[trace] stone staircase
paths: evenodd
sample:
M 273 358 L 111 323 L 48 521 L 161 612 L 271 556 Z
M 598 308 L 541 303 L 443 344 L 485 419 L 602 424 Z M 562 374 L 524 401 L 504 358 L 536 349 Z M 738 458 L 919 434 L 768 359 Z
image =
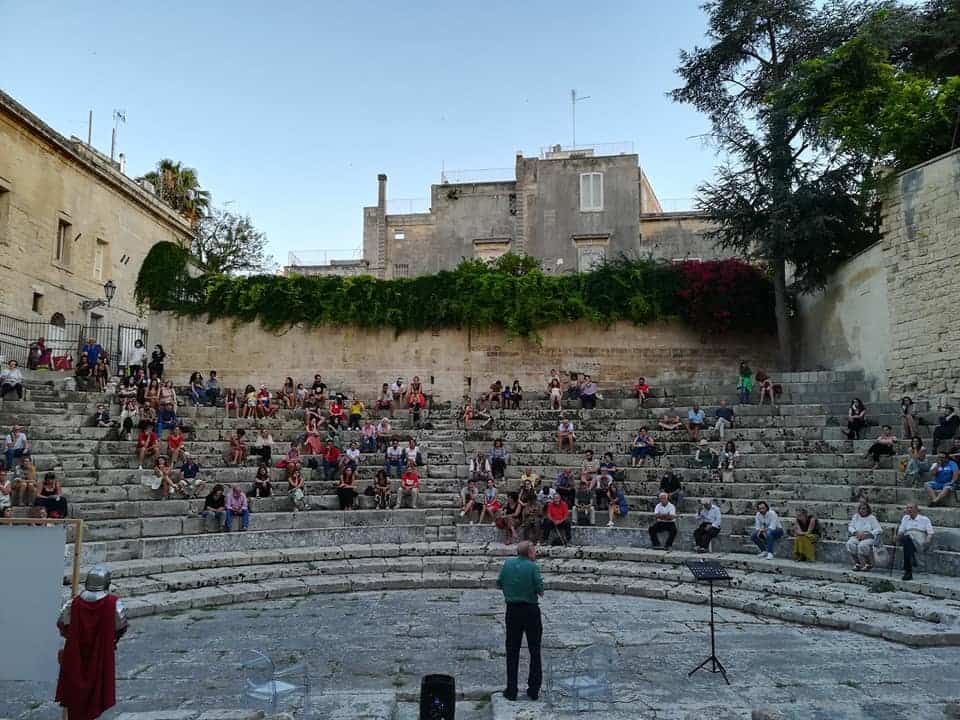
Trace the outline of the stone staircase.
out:
M 662 383 L 644 405 L 608 389 L 596 410 L 566 409 L 577 426 L 577 454 L 557 453 L 555 435 L 560 412 L 548 410 L 546 399 L 528 397 L 520 410 L 494 410 L 494 429 L 457 430 L 451 410 L 434 411 L 427 428 L 414 432 L 401 412 L 394 422 L 395 434 L 414 434 L 425 456 L 421 476 L 421 509 L 375 512 L 370 498 L 359 496 L 360 511 L 336 511 L 335 484 L 304 468 L 312 511 L 293 512 L 276 469 L 274 498 L 255 500 L 249 533 L 217 534 L 197 514 L 203 500 L 161 499 L 144 484 L 133 453 L 134 443 L 117 440 L 114 431 L 89 426 L 97 402 L 110 402 L 113 417 L 120 412 L 110 396 L 71 391 L 54 381 L 30 377 L 28 400 L 0 402 L 0 425 L 25 424 L 39 472 L 56 471 L 75 516 L 85 519 L 84 564 L 108 559 L 134 615 L 289 595 L 399 588 L 489 588 L 501 556 L 511 552 L 493 525 L 469 525 L 460 519 L 457 494 L 467 474 L 467 460 L 476 449 L 488 449 L 495 437 L 503 438 L 512 455 L 501 491 L 516 489 L 520 472 L 527 466 L 551 480 L 562 467 L 579 467 L 584 449 L 613 453 L 632 512 L 615 527 L 577 527 L 571 548 L 551 548 L 543 568 L 552 589 L 634 595 L 703 603 L 703 591 L 687 582 L 681 562 L 689 556 L 694 516 L 699 498 L 716 497 L 725 515 L 719 557 L 735 574 L 734 588 L 723 594 L 730 606 L 762 616 L 824 627 L 842 628 L 911 645 L 960 644 L 960 631 L 953 630 L 960 612 L 960 519 L 954 507 L 926 508 L 936 528 L 936 547 L 925 557 L 926 572 L 915 583 L 847 571 L 844 547 L 847 523 L 860 496 L 869 498 L 890 542 L 906 501 L 926 499 L 920 488 L 904 487 L 889 457 L 874 471 L 862 456 L 871 441 L 847 441 L 841 433 L 849 400 L 856 395 L 866 401 L 870 420 L 898 426 L 900 409 L 866 385 L 860 372 L 780 373 L 786 391 L 776 406 L 736 405 L 735 388 L 728 377 Z M 696 401 L 710 414 L 721 398 L 737 410 L 737 425 L 727 433 L 742 454 L 732 483 L 718 483 L 692 463 L 693 446 L 684 433 L 653 432 L 663 454 L 645 467 L 629 468 L 629 447 L 639 426 L 656 427 L 656 419 L 673 407 L 681 416 Z M 279 451 L 303 430 L 294 410 L 265 421 L 226 419 L 222 409 L 182 407 L 179 414 L 189 427 L 187 448 L 197 458 L 207 483 L 252 483 L 256 459 L 239 468 L 226 465 L 227 435 L 237 427 L 269 426 Z M 802 505 L 817 515 L 822 525 L 817 564 L 790 562 L 791 542 L 782 541 L 775 561 L 757 560 L 746 538 L 757 499 L 768 500 L 790 529 L 792 513 Z M 648 551 L 647 527 L 660 476 L 668 466 L 682 477 L 686 497 L 680 505 L 680 533 L 673 553 Z M 361 463 L 361 488 L 371 481 L 382 456 L 365 453 Z M 935 422 L 934 414 L 921 405 L 926 420 Z

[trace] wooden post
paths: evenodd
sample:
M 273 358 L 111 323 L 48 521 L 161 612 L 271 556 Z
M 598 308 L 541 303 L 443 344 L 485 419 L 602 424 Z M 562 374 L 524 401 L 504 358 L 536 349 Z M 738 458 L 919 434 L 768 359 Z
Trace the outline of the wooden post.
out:
M 72 597 L 78 595 L 79 591 L 81 557 L 84 529 L 84 523 L 82 519 L 78 519 L 74 521 L 75 534 L 74 545 L 72 577 Z

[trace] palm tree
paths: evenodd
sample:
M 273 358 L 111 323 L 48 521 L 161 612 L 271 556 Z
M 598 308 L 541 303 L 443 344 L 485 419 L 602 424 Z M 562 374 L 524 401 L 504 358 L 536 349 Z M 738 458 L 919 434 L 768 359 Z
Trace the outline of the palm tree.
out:
M 210 204 L 210 193 L 200 187 L 196 170 L 169 159 L 162 159 L 157 165 L 157 170 L 146 173 L 141 179 L 148 181 L 155 187 L 159 197 L 184 216 L 194 225 L 208 212 Z

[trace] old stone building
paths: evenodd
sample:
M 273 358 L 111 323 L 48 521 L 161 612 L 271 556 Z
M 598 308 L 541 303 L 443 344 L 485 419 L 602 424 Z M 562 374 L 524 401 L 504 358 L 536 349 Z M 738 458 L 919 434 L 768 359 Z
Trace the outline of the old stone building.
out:
M 479 182 L 444 182 L 432 185 L 429 212 L 389 213 L 387 205 L 387 176 L 378 176 L 378 205 L 364 208 L 363 257 L 373 274 L 385 278 L 421 275 L 455 267 L 464 258 L 493 259 L 506 252 L 531 255 L 539 259 L 546 272 L 587 270 L 604 257 L 622 253 L 666 259 L 717 257 L 714 248 L 703 238 L 704 218 L 694 211 L 665 213 L 635 153 L 601 155 L 589 150 L 566 151 L 556 147 L 536 158 L 517 153 L 513 179 Z
M 148 190 L 123 174 L 115 164 L 82 141 L 60 135 L 8 95 L 0 91 L 0 273 L 0 313 L 5 317 L 0 339 L 0 352 L 15 357 L 23 350 L 23 335 L 43 335 L 64 345 L 54 349 L 66 352 L 75 341 L 71 327 L 92 328 L 139 324 L 133 291 L 139 267 L 150 248 L 159 241 L 184 241 L 190 234 L 189 224 Z M 111 280 L 117 289 L 109 306 L 90 307 L 95 300 L 105 299 L 104 283 Z M 96 332 L 105 342 L 113 335 Z

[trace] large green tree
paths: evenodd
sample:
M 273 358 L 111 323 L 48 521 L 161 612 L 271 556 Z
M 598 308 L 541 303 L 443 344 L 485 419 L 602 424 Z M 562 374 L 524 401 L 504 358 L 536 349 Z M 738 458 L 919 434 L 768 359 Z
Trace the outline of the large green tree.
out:
M 184 166 L 181 162 L 168 159 L 163 159 L 158 162 L 156 169 L 147 173 L 139 179 L 148 181 L 154 186 L 159 197 L 184 216 L 195 226 L 210 209 L 210 192 L 201 188 L 196 169 Z
M 699 207 L 713 219 L 712 237 L 718 244 L 769 264 L 773 277 L 779 347 L 783 368 L 792 367 L 792 357 L 787 272 L 789 263 L 800 289 L 821 284 L 833 265 L 868 244 L 875 236 L 875 224 L 862 180 L 866 168 L 862 157 L 840 154 L 778 95 L 804 62 L 825 55 L 854 36 L 873 8 L 865 3 L 833 0 L 823 3 L 806 0 L 710 0 L 702 6 L 708 17 L 707 45 L 681 52 L 678 72 L 685 84 L 671 93 L 675 101 L 692 104 L 710 118 L 711 138 L 726 158 L 713 181 L 701 186 Z
M 254 226 L 250 217 L 230 212 L 223 209 L 215 208 L 200 218 L 196 225 L 190 248 L 192 254 L 208 274 L 231 274 L 265 272 L 270 271 L 274 265 L 273 258 L 266 253 L 267 236 Z

